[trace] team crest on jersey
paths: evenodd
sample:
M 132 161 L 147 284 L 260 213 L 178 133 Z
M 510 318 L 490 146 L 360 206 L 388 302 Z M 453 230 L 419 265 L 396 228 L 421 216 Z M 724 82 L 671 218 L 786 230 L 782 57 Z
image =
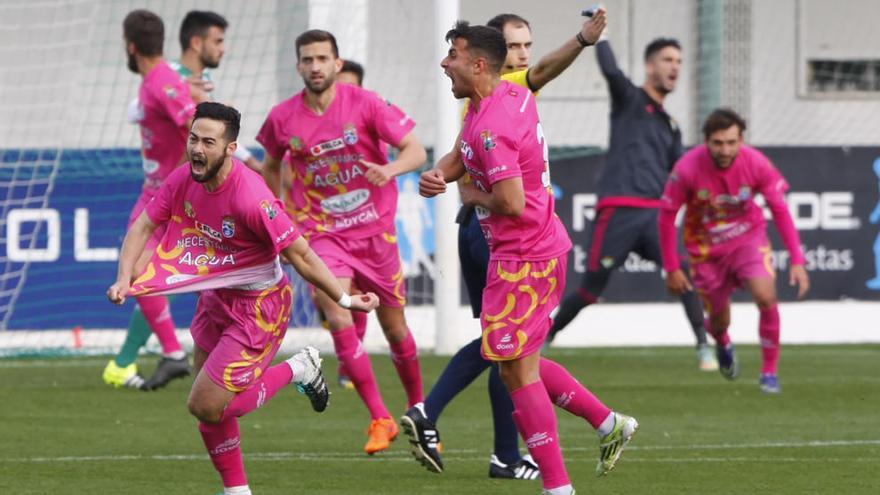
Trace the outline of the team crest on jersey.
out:
M 343 139 L 346 144 L 351 145 L 355 145 L 358 141 L 358 136 L 356 126 L 352 123 L 348 123 L 344 128 L 343 135 Z
M 706 189 L 700 189 L 697 193 L 697 198 L 701 200 L 708 200 L 710 196 L 710 192 Z
M 270 220 L 274 220 L 277 215 L 277 211 L 268 200 L 264 200 L 260 202 L 260 206 L 266 214 Z
M 172 85 L 168 84 L 163 87 L 163 89 L 166 94 L 169 98 L 174 99 L 177 97 L 177 92 L 175 88 Z
M 191 219 L 195 217 L 195 212 L 192 205 L 189 201 L 184 201 L 184 211 L 186 216 Z
M 483 146 L 485 151 L 490 151 L 497 146 L 495 137 L 490 130 L 485 130 L 480 133 L 480 136 L 483 142 Z
M 229 238 L 233 237 L 235 234 L 235 226 L 234 219 L 230 216 L 225 216 L 222 220 L 221 232 L 224 237 Z
M 294 152 L 298 152 L 302 150 L 304 146 L 301 138 L 297 136 L 292 136 L 289 142 L 290 149 Z
M 740 200 L 744 202 L 749 200 L 751 197 L 751 188 L 748 186 L 742 186 L 739 191 L 739 195 L 738 196 Z

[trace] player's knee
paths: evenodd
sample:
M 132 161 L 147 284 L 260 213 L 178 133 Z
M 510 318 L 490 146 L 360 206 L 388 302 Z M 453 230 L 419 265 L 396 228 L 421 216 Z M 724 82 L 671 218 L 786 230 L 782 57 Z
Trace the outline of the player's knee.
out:
M 710 315 L 709 322 L 710 322 L 711 330 L 716 331 L 721 331 L 725 330 L 729 327 L 730 323 L 730 312 L 723 312 Z
M 191 396 L 187 402 L 187 406 L 190 413 L 201 422 L 205 423 L 214 424 L 219 423 L 222 415 L 222 410 L 211 406 Z
M 756 295 L 755 301 L 759 309 L 763 310 L 770 309 L 777 305 L 778 299 L 775 294 Z

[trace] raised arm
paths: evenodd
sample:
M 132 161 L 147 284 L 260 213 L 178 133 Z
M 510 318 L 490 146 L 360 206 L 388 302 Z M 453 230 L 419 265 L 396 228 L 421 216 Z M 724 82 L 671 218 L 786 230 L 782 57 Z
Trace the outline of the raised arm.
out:
M 570 66 L 585 47 L 593 45 L 598 41 L 607 23 L 607 14 L 605 8 L 600 8 L 592 18 L 584 23 L 581 30 L 578 34 L 587 44 L 582 44 L 577 35 L 569 39 L 558 48 L 541 58 L 536 65 L 530 68 L 526 76 L 530 90 L 537 91 L 554 79 Z
M 634 86 L 627 76 L 623 72 L 619 67 L 609 42 L 605 40 L 597 42 L 596 49 L 597 60 L 601 71 L 607 82 L 610 93 L 613 101 L 622 99 Z

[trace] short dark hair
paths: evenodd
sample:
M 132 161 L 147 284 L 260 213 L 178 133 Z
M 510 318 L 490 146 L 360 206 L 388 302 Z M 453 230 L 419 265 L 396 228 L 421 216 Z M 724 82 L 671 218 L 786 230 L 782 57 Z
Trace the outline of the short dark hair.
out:
M 150 11 L 143 9 L 139 9 L 130 12 L 124 19 L 123 24 L 124 36 L 127 42 L 133 43 L 138 53 L 144 56 L 160 56 L 163 54 L 164 32 L 164 24 L 161 18 L 156 14 Z
M 297 37 L 295 41 L 295 46 L 297 54 L 297 61 L 300 57 L 300 48 L 305 45 L 320 42 L 330 42 L 334 56 L 334 57 L 338 58 L 339 54 L 337 42 L 335 36 L 328 31 L 316 29 L 312 29 L 304 32 Z
M 365 73 L 364 69 L 362 65 L 356 62 L 349 60 L 344 60 L 340 72 L 349 72 L 355 74 L 358 80 L 358 84 L 362 85 Z
M 236 141 L 239 136 L 241 115 L 237 109 L 218 102 L 207 101 L 197 105 L 194 117 L 193 122 L 201 118 L 205 118 L 218 121 L 223 122 L 225 126 L 225 137 L 228 142 Z
M 706 119 L 703 125 L 703 133 L 706 140 L 715 132 L 728 129 L 734 125 L 738 127 L 741 135 L 746 129 L 746 121 L 740 115 L 730 108 L 718 108 L 713 111 Z
M 681 47 L 679 41 L 674 38 L 669 38 L 661 37 L 653 40 L 646 46 L 644 54 L 644 61 L 646 62 L 655 54 L 665 48 L 669 47 L 673 47 L 681 51 Z
M 188 12 L 185 16 L 181 24 L 179 34 L 179 39 L 182 51 L 186 51 L 190 46 L 192 36 L 206 37 L 209 29 L 213 26 L 225 31 L 230 23 L 221 15 L 210 11 L 200 11 L 194 10 Z
M 524 25 L 531 31 L 530 23 L 522 17 L 515 14 L 506 13 L 497 15 L 488 21 L 486 25 L 491 28 L 493 28 L 503 33 L 504 26 L 510 23 L 518 25 Z
M 460 38 L 467 41 L 469 50 L 480 52 L 487 60 L 492 70 L 496 72 L 500 72 L 507 56 L 507 47 L 505 39 L 499 30 L 485 26 L 475 25 L 471 26 L 468 21 L 458 20 L 452 29 L 447 32 L 445 40 L 451 43 L 455 40 Z

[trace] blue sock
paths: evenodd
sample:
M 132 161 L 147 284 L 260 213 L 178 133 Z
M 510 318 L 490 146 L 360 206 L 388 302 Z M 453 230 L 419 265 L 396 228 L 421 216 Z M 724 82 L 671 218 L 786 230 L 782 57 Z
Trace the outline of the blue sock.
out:
M 453 356 L 432 388 L 424 403 L 426 413 L 429 419 L 436 423 L 442 411 L 451 400 L 477 378 L 485 369 L 489 367 L 490 363 L 482 358 L 480 351 L 483 338 L 477 338 L 462 348 Z
M 518 447 L 519 435 L 513 419 L 514 406 L 507 389 L 501 379 L 497 364 L 491 367 L 488 383 L 488 387 L 493 417 L 494 433 L 494 452 L 500 461 L 506 464 L 517 463 L 521 458 Z

